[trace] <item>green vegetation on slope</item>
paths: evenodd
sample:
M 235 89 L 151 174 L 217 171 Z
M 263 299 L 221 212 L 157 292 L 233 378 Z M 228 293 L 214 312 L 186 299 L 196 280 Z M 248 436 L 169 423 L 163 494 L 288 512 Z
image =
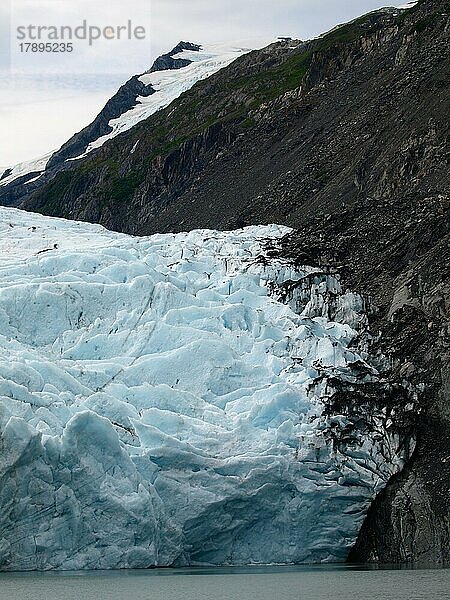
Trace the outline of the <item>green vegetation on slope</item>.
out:
M 240 58 L 227 68 L 198 83 L 165 109 L 158 112 L 136 126 L 130 131 L 108 143 L 92 156 L 68 173 L 58 176 L 36 196 L 44 214 L 62 214 L 57 205 L 68 191 L 74 191 L 74 180 L 78 183 L 80 177 L 88 181 L 94 176 L 95 184 L 91 189 L 80 189 L 80 194 L 88 194 L 91 200 L 96 200 L 100 208 L 107 205 L 123 204 L 131 201 L 158 157 L 163 159 L 178 149 L 186 142 L 205 132 L 215 125 L 231 124 L 236 133 L 248 131 L 256 125 L 255 113 L 260 107 L 299 87 L 309 71 L 314 58 L 335 56 L 341 48 L 354 43 L 367 31 L 373 31 L 377 25 L 373 15 L 368 15 L 340 27 L 312 42 L 281 45 L 270 50 L 255 51 Z M 131 149 L 138 142 L 139 150 L 130 158 Z

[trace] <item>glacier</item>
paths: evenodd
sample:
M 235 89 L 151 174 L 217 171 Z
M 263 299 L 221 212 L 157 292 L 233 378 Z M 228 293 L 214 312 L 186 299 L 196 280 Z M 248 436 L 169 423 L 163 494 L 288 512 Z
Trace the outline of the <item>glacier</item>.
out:
M 0 168 L 0 174 L 6 175 L 6 171 L 10 171 L 10 173 L 0 179 L 0 187 L 7 185 L 19 178 L 34 173 L 38 174 L 27 182 L 30 183 L 40 177 L 44 171 L 54 151 L 51 151 L 44 156 L 36 159 L 20 163 L 10 168 Z
M 248 227 L 234 232 L 196 231 L 139 238 L 108 231 L 99 226 L 47 217 L 0 207 L 0 570 L 145 568 L 172 565 L 228 565 L 343 561 L 355 539 L 371 501 L 389 478 L 403 467 L 406 451 L 386 426 L 336 445 L 329 431 L 346 427 L 348 417 L 325 410 L 335 381 L 355 381 L 354 365 L 366 365 L 369 379 L 380 377 L 367 360 L 362 334 L 368 322 L 363 298 L 341 288 L 337 277 L 307 266 L 298 268 L 271 256 L 270 250 L 289 229 L 276 225 Z M 295 282 L 298 292 L 287 297 L 281 293 Z

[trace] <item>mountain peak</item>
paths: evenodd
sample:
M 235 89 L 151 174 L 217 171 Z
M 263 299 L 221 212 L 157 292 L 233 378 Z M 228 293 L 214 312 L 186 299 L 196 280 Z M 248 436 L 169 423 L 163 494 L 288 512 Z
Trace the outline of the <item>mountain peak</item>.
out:
M 173 58 L 184 51 L 197 52 L 201 51 L 201 46 L 190 42 L 180 41 L 171 51 L 158 57 L 154 62 L 151 68 L 145 73 L 150 73 L 167 70 L 179 69 L 189 65 L 192 61 L 186 58 Z
M 180 41 L 173 49 L 169 54 L 173 55 L 180 52 L 185 51 L 183 50 L 190 51 L 200 51 L 202 48 L 202 46 L 194 43 L 182 41 Z

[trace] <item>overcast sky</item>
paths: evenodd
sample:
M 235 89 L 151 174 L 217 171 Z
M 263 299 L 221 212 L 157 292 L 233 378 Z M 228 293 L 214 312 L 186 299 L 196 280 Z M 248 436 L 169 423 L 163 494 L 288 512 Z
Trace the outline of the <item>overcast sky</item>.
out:
M 383 0 L 0 0 L 0 167 L 39 156 L 59 147 L 68 137 L 88 123 L 127 76 L 145 71 L 157 55 L 168 50 L 182 39 L 199 43 L 267 37 L 268 40 L 284 35 L 302 39 L 314 37 L 339 24 L 382 6 Z M 76 41 L 73 53 L 21 53 L 17 33 L 18 26 L 79 26 L 85 19 L 89 25 L 102 27 L 124 25 L 131 19 L 133 26 L 145 27 L 145 40 L 98 40 L 91 45 L 86 41 Z M 5 32 L 10 29 L 10 58 L 8 69 Z M 396 6 L 404 4 L 406 0 L 391 0 L 390 4 Z

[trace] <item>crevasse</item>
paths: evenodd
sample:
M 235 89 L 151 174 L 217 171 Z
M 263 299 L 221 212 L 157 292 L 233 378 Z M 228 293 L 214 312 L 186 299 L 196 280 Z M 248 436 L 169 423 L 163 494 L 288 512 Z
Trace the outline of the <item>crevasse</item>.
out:
M 403 456 L 393 435 L 382 431 L 337 448 L 327 435 L 331 417 L 324 412 L 324 402 L 331 390 L 324 373 L 352 381 L 352 365 L 364 363 L 367 357 L 353 344 L 365 320 L 364 304 L 359 296 L 341 291 L 338 280 L 310 268 L 297 269 L 265 255 L 266 240 L 274 242 L 289 230 L 274 225 L 229 232 L 205 231 L 136 238 L 106 231 L 100 227 L 0 208 L 0 564 L 2 569 L 75 569 L 142 568 L 157 565 L 236 564 L 341 561 L 354 541 L 371 499 L 393 473 L 401 469 Z M 290 303 L 283 303 L 276 291 L 292 281 L 301 283 Z M 345 415 L 333 415 L 334 421 L 345 422 Z

